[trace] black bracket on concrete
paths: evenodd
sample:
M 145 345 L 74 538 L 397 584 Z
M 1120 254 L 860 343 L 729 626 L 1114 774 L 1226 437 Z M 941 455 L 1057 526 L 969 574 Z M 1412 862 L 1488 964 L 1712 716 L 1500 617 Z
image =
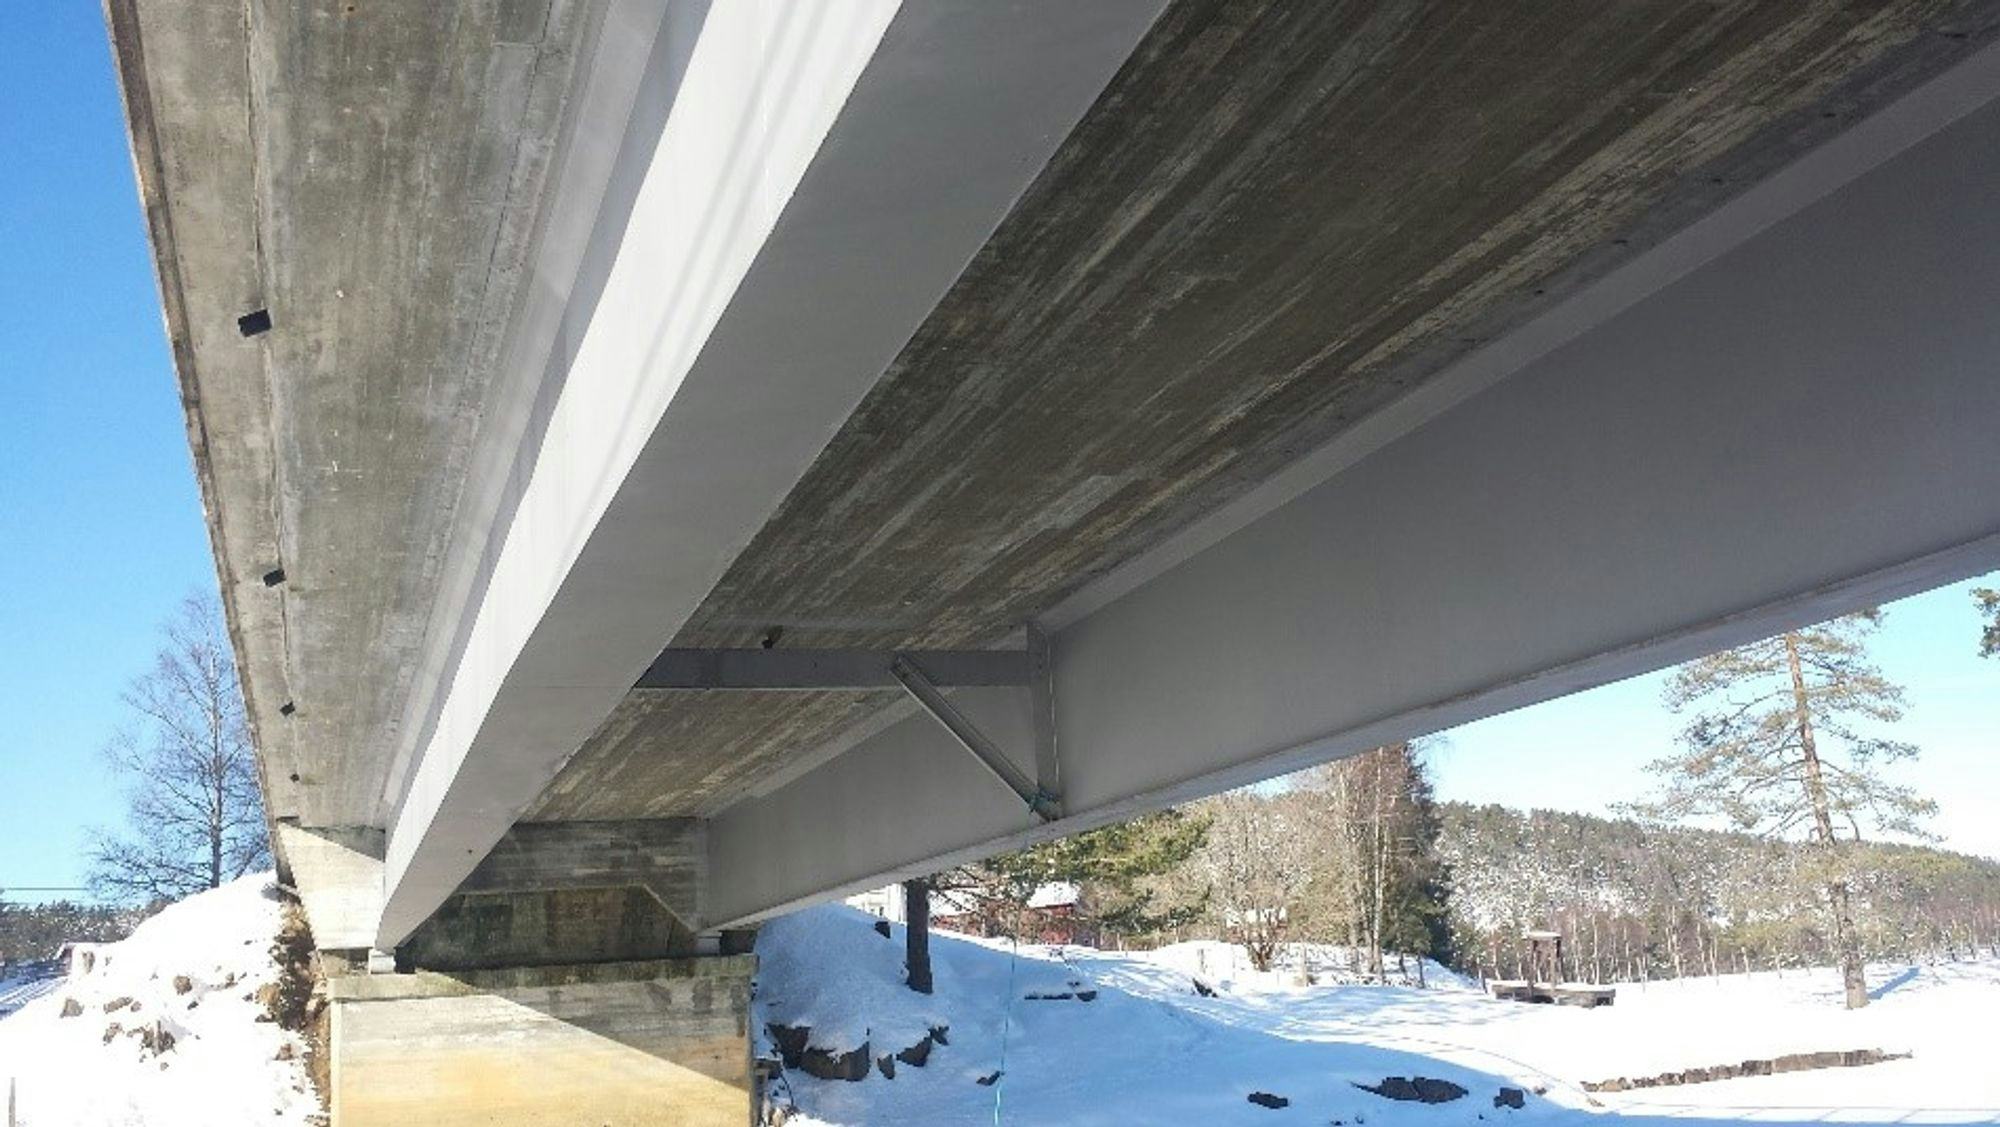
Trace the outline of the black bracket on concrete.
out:
M 636 690 L 857 691 L 901 688 L 1043 821 L 1061 817 L 1059 759 L 1057 755 L 1049 647 L 1042 631 L 1030 624 L 1025 650 L 884 651 L 851 649 L 811 650 L 671 648 L 664 651 L 634 685 Z M 971 687 L 1027 688 L 1032 693 L 1038 782 L 1027 778 L 1001 750 L 944 696 L 943 689 Z

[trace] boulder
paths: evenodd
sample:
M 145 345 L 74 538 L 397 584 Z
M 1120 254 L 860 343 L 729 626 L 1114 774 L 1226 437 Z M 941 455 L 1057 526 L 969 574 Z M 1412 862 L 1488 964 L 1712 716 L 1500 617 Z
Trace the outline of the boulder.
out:
M 1497 1108 L 1505 1108 L 1520 1109 L 1524 1108 L 1526 1094 L 1522 1089 L 1510 1087 L 1501 1087 L 1493 1098 L 1493 1106 Z
M 188 975 L 176 975 L 172 980 L 173 989 L 177 995 L 186 995 L 194 989 L 194 983 Z
M 1428 1104 L 1435 1104 L 1453 1101 L 1468 1095 L 1467 1089 L 1453 1082 L 1419 1076 L 1413 1078 L 1412 1082 L 1417 1091 L 1419 1101 Z
M 1467 1094 L 1467 1089 L 1449 1081 L 1420 1076 L 1406 1077 L 1386 1077 L 1376 1086 L 1355 1085 L 1363 1090 L 1392 1100 L 1436 1104 L 1448 1102 L 1461 1098 Z
M 77 999 L 72 997 L 64 999 L 59 1015 L 64 1018 L 79 1016 L 82 1012 L 82 1005 Z
M 121 996 L 103 1004 L 102 1010 L 106 1013 L 116 1012 L 134 1004 L 134 1000 L 129 996 Z
M 767 1026 L 785 1068 L 790 1069 L 799 1069 L 809 1041 L 810 1027 L 800 1026 L 790 1026 L 773 1023 Z
M 1261 1091 L 1251 1092 L 1247 1097 L 1248 1102 L 1270 1109 L 1281 1109 L 1289 1106 L 1290 1102 L 1288 1098 Z
M 800 1067 L 808 1075 L 827 1080 L 859 1081 L 865 1079 L 870 1071 L 872 1060 L 869 1043 L 865 1042 L 857 1048 L 845 1053 L 834 1053 L 823 1049 L 808 1047 L 802 1055 Z
M 924 1067 L 927 1063 L 934 1041 L 933 1036 L 928 1034 L 916 1044 L 901 1050 L 894 1055 L 897 1060 L 915 1067 Z

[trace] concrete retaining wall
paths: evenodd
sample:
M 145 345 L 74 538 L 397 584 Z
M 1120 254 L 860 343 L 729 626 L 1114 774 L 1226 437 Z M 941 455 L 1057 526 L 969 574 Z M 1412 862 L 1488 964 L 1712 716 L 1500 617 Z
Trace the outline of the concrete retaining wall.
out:
M 751 1118 L 748 1006 L 754 956 L 481 971 L 450 975 L 430 973 L 360 976 L 332 980 L 332 1127 L 519 1125 L 746 1125 Z

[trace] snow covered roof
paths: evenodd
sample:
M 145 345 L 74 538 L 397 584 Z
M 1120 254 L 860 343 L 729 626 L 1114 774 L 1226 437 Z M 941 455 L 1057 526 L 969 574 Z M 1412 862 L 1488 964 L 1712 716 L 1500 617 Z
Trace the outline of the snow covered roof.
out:
M 1032 909 L 1075 906 L 1080 900 L 1080 889 L 1076 884 L 1068 882 L 1053 882 L 1040 885 L 1029 898 L 1027 906 Z

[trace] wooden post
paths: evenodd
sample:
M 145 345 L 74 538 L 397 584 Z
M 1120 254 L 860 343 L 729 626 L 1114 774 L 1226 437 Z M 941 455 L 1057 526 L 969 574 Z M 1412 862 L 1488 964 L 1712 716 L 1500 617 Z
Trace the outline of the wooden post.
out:
M 930 919 L 929 882 L 927 878 L 904 881 L 906 908 L 906 959 L 909 989 L 919 993 L 930 994 L 933 990 L 933 979 L 928 940 Z

